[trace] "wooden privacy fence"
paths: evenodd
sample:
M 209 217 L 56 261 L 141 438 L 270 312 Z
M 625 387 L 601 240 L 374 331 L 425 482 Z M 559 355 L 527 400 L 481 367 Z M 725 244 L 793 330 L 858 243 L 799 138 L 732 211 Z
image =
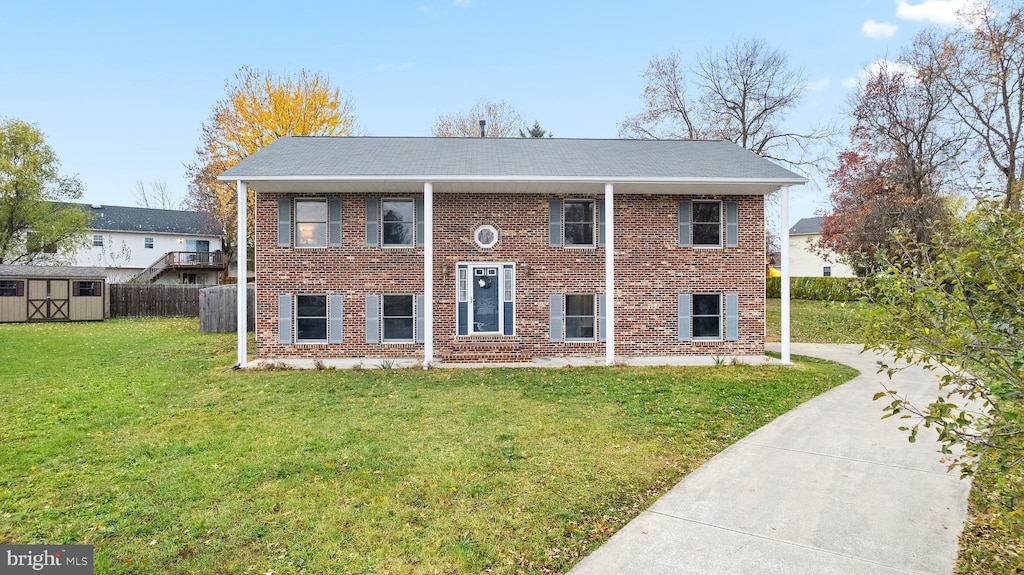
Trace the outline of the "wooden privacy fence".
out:
M 201 286 L 176 284 L 109 284 L 110 304 L 110 317 L 197 317 L 199 313 L 199 297 Z
M 199 296 L 199 306 L 200 332 L 209 333 L 217 333 L 234 332 L 237 328 L 237 285 L 223 285 L 201 289 Z M 252 285 L 247 287 L 247 331 L 254 331 L 255 289 Z

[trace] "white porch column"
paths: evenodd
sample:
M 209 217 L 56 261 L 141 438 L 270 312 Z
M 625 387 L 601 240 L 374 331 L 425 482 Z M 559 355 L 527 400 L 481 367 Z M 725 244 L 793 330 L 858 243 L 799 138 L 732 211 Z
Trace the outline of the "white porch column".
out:
M 780 222 L 781 296 L 781 362 L 786 365 L 791 365 L 790 353 L 791 349 L 790 340 L 790 267 L 789 204 L 789 186 L 781 187 L 780 194 L 781 215 Z
M 613 184 L 605 184 L 604 204 L 605 224 L 606 228 L 605 235 L 605 279 L 606 307 L 605 312 L 606 330 L 606 365 L 614 365 L 615 361 L 615 298 L 614 253 L 614 235 Z
M 424 352 L 423 369 L 429 368 L 434 359 L 433 285 L 434 281 L 433 274 L 433 198 L 432 183 L 426 182 L 424 186 L 424 310 Z
M 243 367 L 247 362 L 247 209 L 247 202 L 248 190 L 245 182 L 237 180 L 237 236 L 236 241 L 237 277 L 237 367 Z

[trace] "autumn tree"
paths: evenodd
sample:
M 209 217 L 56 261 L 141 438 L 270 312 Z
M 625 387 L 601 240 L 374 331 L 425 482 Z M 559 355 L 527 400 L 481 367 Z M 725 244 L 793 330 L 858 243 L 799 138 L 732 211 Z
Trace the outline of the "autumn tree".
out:
M 960 21 L 951 31 L 945 32 L 935 29 L 924 30 L 915 40 L 912 64 L 942 82 L 949 91 L 950 104 L 956 120 L 969 130 L 972 144 L 983 177 L 993 167 L 1003 189 L 1003 206 L 1014 211 L 1021 211 L 1022 174 L 1024 170 L 1024 4 L 994 1 L 968 3 L 960 13 Z
M 202 124 L 202 141 L 196 152 L 196 161 L 186 167 L 190 180 L 187 207 L 210 213 L 216 222 L 223 225 L 226 234 L 225 250 L 234 253 L 237 208 L 235 183 L 217 181 L 217 175 L 278 138 L 286 136 L 349 136 L 354 128 L 355 117 L 352 102 L 342 96 L 337 88 L 332 88 L 328 77 L 302 70 L 296 75 L 275 75 L 270 72 L 243 67 L 225 84 L 227 96 L 215 104 L 209 120 Z M 251 243 L 254 231 L 254 191 L 249 189 L 248 230 Z
M 729 140 L 763 157 L 796 165 L 813 162 L 806 153 L 813 143 L 825 140 L 832 135 L 832 129 L 826 128 L 797 132 L 785 128 L 786 120 L 800 102 L 807 85 L 801 70 L 791 67 L 785 54 L 758 39 L 734 40 L 717 52 L 710 48 L 699 54 L 689 66 L 676 54 L 653 58 L 643 76 L 646 83 L 642 97 L 644 110 L 628 117 L 620 124 L 620 137 L 654 139 L 702 139 L 713 138 Z
M 525 125 L 518 111 L 503 99 L 497 102 L 487 100 L 480 98 L 466 113 L 445 115 L 438 116 L 432 128 L 432 134 L 437 137 L 480 137 L 480 119 L 485 121 L 486 137 L 515 137 Z
M 839 154 L 837 167 L 829 176 L 833 211 L 824 217 L 818 249 L 843 254 L 849 264 L 863 274 L 874 273 L 885 260 L 907 253 L 893 244 L 890 232 L 899 227 L 911 242 L 925 243 L 949 221 L 947 179 L 957 168 L 956 159 L 965 141 L 962 132 L 943 121 L 950 102 L 942 83 L 924 73 L 918 73 L 904 63 L 893 65 L 881 64 L 858 88 L 851 98 L 853 126 L 850 133 L 852 147 Z
M 42 261 L 59 261 L 80 246 L 84 240 L 88 216 L 79 206 L 69 203 L 79 200 L 82 194 L 82 185 L 78 177 L 60 175 L 60 159 L 45 142 L 43 134 L 33 125 L 13 118 L 0 122 L 0 264 L 30 264 Z
M 133 194 L 134 199 L 137 206 L 147 208 L 170 210 L 176 210 L 181 209 L 183 202 L 169 191 L 166 182 L 159 180 L 152 180 L 148 189 L 142 180 L 137 180 Z

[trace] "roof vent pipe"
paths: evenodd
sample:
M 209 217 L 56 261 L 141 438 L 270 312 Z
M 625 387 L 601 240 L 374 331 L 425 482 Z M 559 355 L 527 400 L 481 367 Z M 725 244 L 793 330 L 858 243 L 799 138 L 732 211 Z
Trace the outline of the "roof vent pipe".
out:
M 486 137 L 485 127 L 486 123 L 486 120 L 480 119 L 482 120 L 479 120 L 480 133 L 480 137 L 482 138 Z

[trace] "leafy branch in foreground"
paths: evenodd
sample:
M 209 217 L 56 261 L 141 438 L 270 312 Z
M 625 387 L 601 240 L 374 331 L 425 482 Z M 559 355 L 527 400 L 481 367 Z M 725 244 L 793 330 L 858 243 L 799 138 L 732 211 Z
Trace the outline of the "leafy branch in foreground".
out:
M 1024 220 L 1020 213 L 982 202 L 949 232 L 939 234 L 927 245 L 916 244 L 904 236 L 894 238 L 905 256 L 887 266 L 885 281 L 879 281 L 869 299 L 879 305 L 870 307 L 866 348 L 886 353 L 894 362 L 880 362 L 880 370 L 891 375 L 911 364 L 939 374 L 939 397 L 924 407 L 890 389 L 876 394 L 875 399 L 889 398 L 885 417 L 896 416 L 908 420 L 909 441 L 915 441 L 920 428 L 934 428 L 950 470 L 959 467 L 963 476 L 973 475 L 979 454 L 986 452 L 1005 470 L 1024 462 L 1024 424 L 1021 419 L 1024 388 Z

